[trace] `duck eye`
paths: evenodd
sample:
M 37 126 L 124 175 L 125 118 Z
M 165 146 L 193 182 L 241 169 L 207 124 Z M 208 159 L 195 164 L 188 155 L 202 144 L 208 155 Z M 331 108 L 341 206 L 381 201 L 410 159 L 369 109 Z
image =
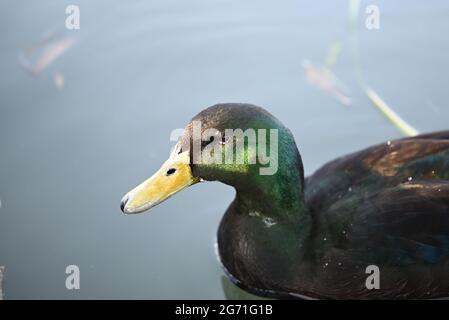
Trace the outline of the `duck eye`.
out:
M 171 175 L 176 172 L 176 169 L 172 168 L 170 169 L 166 172 L 167 177 L 168 176 Z
M 214 141 L 214 136 L 210 136 L 207 140 L 202 141 L 202 147 L 204 147 L 208 145 L 209 144 Z

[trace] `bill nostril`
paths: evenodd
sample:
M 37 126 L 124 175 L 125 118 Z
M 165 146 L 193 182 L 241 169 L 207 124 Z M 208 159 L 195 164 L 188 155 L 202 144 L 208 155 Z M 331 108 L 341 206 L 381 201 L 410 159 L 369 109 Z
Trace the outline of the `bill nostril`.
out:
M 128 196 L 127 195 L 123 197 L 121 201 L 120 207 L 122 212 L 126 213 L 125 212 L 125 207 L 128 200 Z
M 174 168 L 172 168 L 170 169 L 166 172 L 167 177 L 168 176 L 174 174 L 176 171 L 176 169 Z

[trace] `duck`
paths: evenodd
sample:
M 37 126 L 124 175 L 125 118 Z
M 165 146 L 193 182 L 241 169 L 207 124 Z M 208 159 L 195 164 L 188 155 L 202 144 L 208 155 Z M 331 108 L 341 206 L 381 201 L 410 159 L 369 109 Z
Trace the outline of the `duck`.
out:
M 292 132 L 264 108 L 244 103 L 221 103 L 204 109 L 190 120 L 166 162 L 149 178 L 127 193 L 121 200 L 121 210 L 127 214 L 136 214 L 152 208 L 183 189 L 200 182 L 218 181 L 235 188 L 235 197 L 224 214 L 218 227 L 217 240 L 219 258 L 227 277 L 240 288 L 256 296 L 280 299 L 433 299 L 449 297 L 449 131 L 435 132 L 384 142 L 338 158 L 325 164 L 310 176 L 304 177 L 303 163 Z

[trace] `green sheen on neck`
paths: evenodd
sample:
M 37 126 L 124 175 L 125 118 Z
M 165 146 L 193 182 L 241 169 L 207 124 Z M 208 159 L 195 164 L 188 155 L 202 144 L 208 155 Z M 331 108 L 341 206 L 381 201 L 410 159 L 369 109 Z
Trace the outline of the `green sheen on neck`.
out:
M 231 183 L 237 190 L 237 202 L 240 210 L 264 220 L 268 228 L 272 229 L 273 233 L 281 229 L 285 238 L 278 243 L 284 246 L 289 245 L 285 242 L 291 241 L 293 251 L 298 252 L 297 247 L 297 243 L 304 243 L 310 234 L 311 223 L 310 214 L 305 206 L 303 188 L 304 181 L 302 161 L 291 133 L 287 129 L 279 128 L 278 161 L 278 171 L 273 175 L 260 175 L 257 166 L 249 166 L 245 177 L 241 179 L 236 178 L 236 182 L 230 179 Z M 232 175 L 231 169 L 228 175 Z
M 302 161 L 293 138 L 290 132 L 283 128 L 279 128 L 279 138 L 277 150 L 273 150 L 278 153 L 277 162 L 277 171 L 271 175 L 264 175 L 260 173 L 260 168 L 264 165 L 256 164 L 235 164 L 227 165 L 223 164 L 215 165 L 211 165 L 210 171 L 214 171 L 216 167 L 220 167 L 223 171 L 217 179 L 235 187 L 239 194 L 249 200 L 251 199 L 255 200 L 255 205 L 259 204 L 263 207 L 282 210 L 287 214 L 291 211 L 298 211 L 304 206 L 303 189 L 303 185 L 304 181 Z M 248 150 L 248 146 L 245 144 L 245 159 L 249 157 L 256 157 L 256 150 Z M 268 142 L 266 148 L 268 153 L 273 152 Z

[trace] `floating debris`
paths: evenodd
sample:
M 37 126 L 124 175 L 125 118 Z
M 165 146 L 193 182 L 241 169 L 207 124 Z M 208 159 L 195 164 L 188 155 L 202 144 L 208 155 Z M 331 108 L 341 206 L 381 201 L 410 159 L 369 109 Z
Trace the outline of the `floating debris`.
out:
M 338 78 L 333 74 L 331 70 L 325 67 L 319 68 L 314 67 L 312 63 L 306 60 L 302 64 L 305 72 L 305 76 L 309 84 L 314 86 L 325 92 L 334 98 L 338 101 L 345 106 L 350 106 L 352 102 L 350 98 L 343 93 L 341 91 L 337 86 Z
M 365 92 L 370 100 L 378 110 L 380 110 L 386 118 L 402 132 L 406 136 L 410 137 L 415 136 L 419 134 L 419 132 L 405 121 L 392 109 L 380 98 L 378 94 L 368 87 L 366 87 Z
M 349 17 L 350 25 L 352 28 L 356 28 L 357 22 L 359 17 L 360 5 L 360 0 L 350 0 L 349 3 Z
M 75 44 L 76 40 L 72 37 L 68 37 L 57 39 L 55 35 L 53 34 L 43 38 L 43 39 L 23 50 L 19 56 L 19 60 L 23 68 L 29 72 L 33 75 L 37 75 L 45 69 L 54 61 Z M 37 55 L 34 62 L 32 61 L 33 55 Z
M 64 86 L 64 81 L 65 83 L 64 76 L 59 72 L 55 72 L 53 76 L 54 82 L 56 86 L 58 89 L 62 89 Z
M 330 68 L 336 64 L 342 50 L 342 45 L 340 42 L 336 42 L 334 43 L 333 43 L 329 49 L 329 50 L 324 63 L 326 68 Z
M 368 86 L 363 79 L 363 75 L 361 67 L 359 47 L 358 38 L 356 30 L 359 19 L 361 0 L 349 0 L 349 17 L 350 33 L 352 44 L 355 71 L 359 85 L 377 109 L 395 126 L 406 136 L 412 137 L 417 135 L 420 133 L 405 121 L 391 108 L 379 97 L 380 96 Z

